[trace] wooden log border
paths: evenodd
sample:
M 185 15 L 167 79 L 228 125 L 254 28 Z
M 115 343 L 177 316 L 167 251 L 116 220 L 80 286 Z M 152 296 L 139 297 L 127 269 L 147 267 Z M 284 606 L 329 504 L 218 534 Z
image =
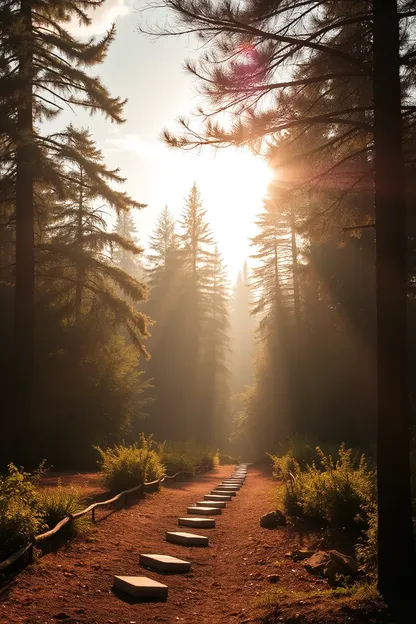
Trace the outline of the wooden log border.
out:
M 65 526 L 69 523 L 84 516 L 90 512 L 94 523 L 95 521 L 95 510 L 100 507 L 111 505 L 123 499 L 123 506 L 126 507 L 128 503 L 128 499 L 129 495 L 155 486 L 159 489 L 162 483 L 167 480 L 175 480 L 181 477 L 193 477 L 197 474 L 206 472 L 211 468 L 207 466 L 202 466 L 193 473 L 185 472 L 178 472 L 173 475 L 163 475 L 157 480 L 150 482 L 146 482 L 137 486 L 121 492 L 110 499 L 92 504 L 79 512 L 70 515 L 61 520 L 54 528 L 35 537 L 32 542 L 24 546 L 0 563 L 0 573 L 4 572 L 10 567 L 16 563 L 28 553 L 29 561 L 32 562 L 33 558 L 34 547 L 42 541 L 55 535 Z

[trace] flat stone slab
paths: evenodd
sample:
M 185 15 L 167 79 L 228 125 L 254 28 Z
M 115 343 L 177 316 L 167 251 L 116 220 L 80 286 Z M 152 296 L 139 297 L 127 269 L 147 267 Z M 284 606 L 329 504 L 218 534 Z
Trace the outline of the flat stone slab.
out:
M 187 513 L 190 514 L 211 515 L 217 515 L 221 514 L 222 510 L 220 508 L 212 507 L 205 507 L 191 506 L 187 508 Z
M 195 505 L 202 507 L 207 507 L 226 508 L 226 502 L 224 501 L 207 501 L 203 500 L 205 501 L 198 501 Z
M 207 501 L 214 501 L 231 502 L 232 500 L 232 496 L 228 494 L 222 494 L 224 495 L 216 494 L 208 494 L 204 495 L 204 500 Z
M 159 572 L 177 573 L 188 572 L 191 568 L 191 563 L 168 555 L 150 554 L 140 554 L 139 564 L 143 566 Z
M 115 588 L 142 600 L 166 600 L 168 595 L 168 586 L 146 577 L 138 576 L 115 576 L 113 586 Z
M 178 525 L 181 526 L 191 527 L 198 528 L 215 528 L 215 519 L 198 517 L 184 517 L 182 518 L 178 518 Z
M 169 542 L 187 546 L 208 546 L 208 537 L 190 533 L 182 532 L 166 532 L 166 540 Z
M 211 491 L 211 494 L 217 495 L 221 495 L 226 494 L 230 496 L 236 496 L 236 492 L 235 491 L 225 490 L 221 488 L 218 488 Z
M 244 481 L 236 479 L 225 479 L 222 483 L 222 484 L 227 485 L 240 485 L 240 486 L 244 485 Z
M 226 490 L 235 491 L 239 491 L 241 488 L 241 486 L 237 485 L 220 484 L 218 487 L 222 488 Z

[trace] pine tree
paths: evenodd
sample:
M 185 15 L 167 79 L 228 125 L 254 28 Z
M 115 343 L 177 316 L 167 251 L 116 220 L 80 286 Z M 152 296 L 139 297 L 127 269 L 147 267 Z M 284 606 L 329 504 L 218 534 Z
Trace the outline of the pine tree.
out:
M 142 280 L 144 276 L 144 269 L 136 254 L 116 244 L 114 247 L 113 257 L 113 261 L 117 266 L 137 280 Z M 133 216 L 132 211 L 122 211 L 117 214 L 116 222 L 113 231 L 125 240 L 130 240 L 139 248 L 139 240 L 137 234 L 137 227 Z
M 254 320 L 251 314 L 251 310 L 253 299 L 252 291 L 247 263 L 245 261 L 242 271 L 239 272 L 233 291 L 230 316 L 231 334 L 231 368 L 232 372 L 231 389 L 232 394 L 239 394 L 245 391 L 246 387 L 250 385 L 252 381 L 252 360 L 254 353 Z
M 124 101 L 111 97 L 98 78 L 91 77 L 85 70 L 103 61 L 115 34 L 114 26 L 99 42 L 93 39 L 83 42 L 73 37 L 64 26 L 73 17 L 86 26 L 91 22 L 85 10 L 102 5 L 102 0 L 0 0 L 1 86 L 0 92 L 2 113 L 2 129 L 9 165 L 4 172 L 2 189 L 15 204 L 16 254 L 15 339 L 16 370 L 19 385 L 26 388 L 16 394 L 18 416 L 27 432 L 31 426 L 31 400 L 33 388 L 35 266 L 35 224 L 34 185 L 40 181 L 62 195 L 65 187 L 56 154 L 61 148 L 54 138 L 41 133 L 40 121 L 55 117 L 64 106 L 80 106 L 94 113 L 100 111 L 113 121 L 121 124 Z
M 215 245 L 205 268 L 206 282 L 202 295 L 203 316 L 201 326 L 200 340 L 201 344 L 201 374 L 200 378 L 201 392 L 201 399 L 198 422 L 199 428 L 199 439 L 214 446 L 225 442 L 227 435 L 227 425 L 229 409 L 229 303 L 228 282 L 226 268 L 217 246 Z
M 201 332 L 204 310 L 203 292 L 207 284 L 207 274 L 206 265 L 212 253 L 213 240 L 209 225 L 206 219 L 206 211 L 203 207 L 199 191 L 195 183 L 186 201 L 186 205 L 181 216 L 179 237 L 184 273 L 184 300 L 183 305 L 186 333 L 183 337 L 186 345 L 186 375 L 189 385 L 186 410 L 188 437 L 201 440 L 196 416 L 200 403 L 201 372 L 200 368 L 201 356 Z
M 40 259 L 44 267 L 43 276 L 73 283 L 73 289 L 65 292 L 72 305 L 75 325 L 79 326 L 83 319 L 99 301 L 114 317 L 115 324 L 123 324 L 135 345 L 143 355 L 147 355 L 141 338 L 147 335 L 147 317 L 130 305 L 143 301 L 146 295 L 146 287 L 120 268 L 114 266 L 111 261 L 110 248 L 115 245 L 133 254 L 138 254 L 142 251 L 133 242 L 117 233 L 108 233 L 104 213 L 104 206 L 110 207 L 120 214 L 142 206 L 125 193 L 112 188 L 109 184 L 124 182 L 117 170 L 110 170 L 104 165 L 102 153 L 96 146 L 87 130 L 78 131 L 70 125 L 60 137 L 62 145 L 61 153 L 63 169 L 62 175 L 66 181 L 64 206 L 59 205 L 53 222 L 49 225 L 50 239 L 38 247 L 43 251 Z M 124 293 L 131 303 L 119 297 L 118 291 Z M 78 158 L 82 153 L 82 163 Z
M 186 376 L 187 365 L 186 356 L 187 346 L 184 340 L 186 329 L 184 318 L 184 275 L 175 220 L 166 206 L 159 216 L 155 229 L 149 240 L 149 252 L 147 258 L 147 270 L 150 295 L 146 310 L 155 322 L 149 342 L 149 346 L 152 356 L 147 366 L 147 371 L 154 381 L 154 403 L 149 407 L 151 431 L 162 439 L 185 439 L 189 434 L 186 415 L 188 387 L 189 381 Z

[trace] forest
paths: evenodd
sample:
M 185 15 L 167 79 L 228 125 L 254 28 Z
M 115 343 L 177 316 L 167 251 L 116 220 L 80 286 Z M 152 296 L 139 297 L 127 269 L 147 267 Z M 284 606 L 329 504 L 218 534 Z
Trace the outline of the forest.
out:
M 38 509 L 33 527 L 21 533 L 32 538 L 43 523 L 30 474 L 43 474 L 44 465 L 64 473 L 94 472 L 100 459 L 104 472 L 117 455 L 127 464 L 139 450 L 147 468 L 107 483 L 113 492 L 160 477 L 164 471 L 211 469 L 234 458 L 266 469 L 282 487 L 279 502 L 288 517 L 347 531 L 362 557 L 366 580 L 385 598 L 408 599 L 416 579 L 414 528 L 416 513 L 416 209 L 414 182 L 416 127 L 416 0 L 164 0 L 150 4 L 88 0 L 0 0 L 0 379 L 2 399 L 0 441 L 0 515 L 9 518 L 17 491 L 21 492 L 26 523 L 27 509 Z M 109 133 L 126 123 L 128 103 L 123 93 L 112 93 L 100 76 L 117 41 L 116 23 L 97 36 L 94 14 L 108 6 L 130 6 L 131 38 L 122 52 L 157 71 L 158 56 L 145 60 L 134 48 L 141 40 L 189 42 L 186 68 L 196 97 L 178 120 L 167 118 L 158 138 L 172 154 L 243 151 L 262 161 L 271 174 L 254 214 L 246 254 L 236 275 L 227 266 L 245 207 L 221 205 L 219 211 L 231 211 L 232 231 L 218 232 L 213 224 L 211 205 L 199 182 L 183 169 L 180 176 L 187 189 L 179 211 L 167 205 L 155 207 L 130 191 L 129 178 L 108 154 L 108 144 L 87 120 L 99 117 Z M 0 542 L 13 532 L 0 516 Z M 152 93 L 147 93 L 143 107 L 152 110 Z M 1 560 L 14 550 L 0 545 Z M 342 484 L 332 492 L 329 475 Z M 230 189 L 241 184 L 230 172 Z M 152 224 L 143 236 L 143 219 Z

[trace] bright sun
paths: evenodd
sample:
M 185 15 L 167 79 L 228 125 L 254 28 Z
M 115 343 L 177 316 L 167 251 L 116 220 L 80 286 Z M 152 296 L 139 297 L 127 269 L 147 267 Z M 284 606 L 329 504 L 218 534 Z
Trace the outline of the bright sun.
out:
M 262 208 L 263 200 L 273 176 L 273 172 L 264 159 L 246 150 L 233 148 L 225 148 L 214 153 L 203 150 L 199 153 L 191 152 L 165 152 L 164 183 L 160 188 L 160 194 L 167 198 L 162 203 L 167 203 L 179 217 L 184 204 L 184 199 L 187 195 L 194 181 L 200 190 L 207 216 L 227 266 L 232 280 L 250 253 L 249 238 L 255 234 L 254 221 Z

